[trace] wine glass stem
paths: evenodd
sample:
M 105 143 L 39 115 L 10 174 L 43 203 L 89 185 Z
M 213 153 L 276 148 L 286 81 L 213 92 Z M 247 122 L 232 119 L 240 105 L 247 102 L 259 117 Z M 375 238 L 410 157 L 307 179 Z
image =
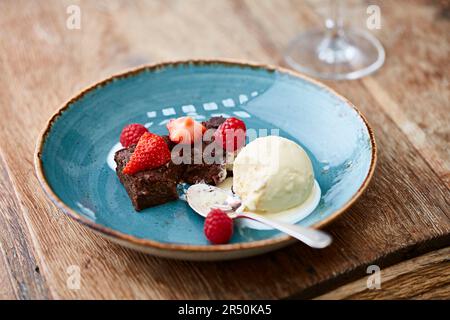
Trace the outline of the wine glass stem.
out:
M 330 0 L 329 7 L 329 14 L 325 21 L 326 33 L 328 37 L 333 38 L 339 37 L 343 35 L 343 29 L 344 31 L 343 24 L 344 24 L 343 19 L 343 4 L 342 0 Z

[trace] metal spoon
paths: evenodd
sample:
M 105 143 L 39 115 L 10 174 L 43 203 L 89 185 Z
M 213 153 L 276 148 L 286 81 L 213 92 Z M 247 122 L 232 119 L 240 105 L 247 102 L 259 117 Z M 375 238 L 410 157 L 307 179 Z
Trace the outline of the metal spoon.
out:
M 242 211 L 241 200 L 235 195 L 233 195 L 219 188 L 205 184 L 195 184 L 188 188 L 186 192 L 186 198 L 188 203 L 193 210 L 205 218 L 212 208 L 219 208 L 223 210 L 232 218 L 245 218 L 254 220 L 260 222 L 285 233 L 299 240 L 313 248 L 324 248 L 331 244 L 332 240 L 331 236 L 322 231 L 297 225 L 291 224 L 270 219 L 258 214 L 245 211 Z

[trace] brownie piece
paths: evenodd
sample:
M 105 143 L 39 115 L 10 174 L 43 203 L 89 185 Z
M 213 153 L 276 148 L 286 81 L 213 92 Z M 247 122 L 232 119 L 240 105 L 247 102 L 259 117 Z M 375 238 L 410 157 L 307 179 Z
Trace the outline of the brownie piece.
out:
M 115 155 L 115 160 L 117 164 L 116 171 L 120 181 L 124 186 L 136 211 L 140 211 L 148 207 L 154 206 L 178 199 L 177 184 L 180 178 L 182 167 L 177 166 L 170 162 L 166 165 L 154 169 L 142 171 L 132 175 L 123 174 L 122 171 L 134 151 L 135 146 L 120 150 Z
M 232 153 L 226 153 L 225 152 L 223 161 L 225 165 L 226 172 L 227 172 L 226 176 L 228 177 L 232 177 L 233 175 L 233 163 L 232 163 L 237 155 L 238 152 L 234 152 Z M 227 119 L 221 116 L 219 117 L 212 117 L 207 121 L 201 123 L 208 129 L 216 129 Z
M 205 149 L 211 142 L 203 142 L 202 149 L 197 148 L 193 148 L 191 154 L 191 164 L 186 164 L 184 170 L 182 178 L 183 181 L 189 184 L 204 183 L 212 185 L 216 185 L 225 180 L 227 174 L 224 163 L 224 159 L 219 154 L 218 159 L 214 159 L 216 153 L 212 152 L 211 157 L 213 157 L 209 160 L 214 160 L 214 163 L 208 163 L 211 161 L 205 161 Z
M 219 164 L 195 164 L 186 166 L 183 176 L 183 181 L 189 184 L 204 183 L 212 185 L 216 185 L 224 181 L 227 175 L 227 172 L 224 166 Z
M 205 126 L 206 129 L 216 129 L 227 119 L 221 116 L 219 117 L 213 117 L 211 118 L 207 121 L 202 122 L 202 125 Z
M 178 199 L 177 184 L 183 182 L 190 184 L 205 183 L 213 185 L 217 185 L 225 179 L 227 175 L 225 164 L 225 154 L 218 156 L 219 160 L 218 163 L 209 164 L 204 161 L 203 153 L 205 149 L 213 141 L 207 141 L 202 143 L 202 150 L 194 148 L 191 154 L 191 163 L 187 164 L 176 164 L 170 161 L 165 165 L 154 169 L 138 172 L 132 175 L 122 174 L 123 169 L 126 165 L 135 149 L 135 145 L 118 151 L 115 153 L 115 161 L 117 164 L 116 172 L 121 182 L 124 186 L 136 211 L 140 211 L 146 208 L 166 203 L 170 201 Z M 212 117 L 211 119 L 202 123 L 207 129 L 217 129 L 226 119 L 222 117 Z M 172 153 L 172 159 L 183 156 L 181 148 L 179 155 L 175 155 L 173 150 L 176 144 L 166 135 L 162 137 L 166 142 Z M 201 159 L 201 163 L 195 163 L 196 159 Z
M 203 141 L 201 150 L 194 148 L 191 154 L 191 164 L 186 165 L 183 176 L 183 181 L 189 184 L 204 183 L 212 185 L 216 185 L 225 180 L 227 173 L 225 166 L 225 153 L 218 156 L 218 160 L 211 164 L 205 163 L 204 156 L 205 149 L 209 144 L 213 142 L 212 138 L 211 141 Z M 206 121 L 202 122 L 202 125 L 206 127 L 207 130 L 212 129 L 217 129 L 226 119 L 223 117 L 213 117 Z M 194 158 L 202 159 L 202 163 L 196 163 Z M 214 158 L 216 154 L 212 153 L 210 156 Z

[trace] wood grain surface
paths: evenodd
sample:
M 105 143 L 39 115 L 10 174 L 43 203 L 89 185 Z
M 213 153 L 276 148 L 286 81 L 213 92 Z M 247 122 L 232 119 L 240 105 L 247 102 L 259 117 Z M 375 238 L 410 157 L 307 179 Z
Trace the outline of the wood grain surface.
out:
M 448 299 L 450 295 L 450 248 L 447 247 L 397 264 L 380 271 L 380 288 L 375 287 L 371 282 L 369 284 L 372 289 L 368 289 L 368 277 L 363 278 L 320 296 L 316 298 L 321 300 L 354 299 L 440 299 Z
M 356 81 L 326 83 L 355 103 L 367 117 L 375 132 L 379 149 L 378 165 L 371 185 L 353 207 L 327 229 L 335 238 L 334 245 L 324 250 L 316 251 L 299 244 L 259 257 L 219 263 L 200 263 L 164 260 L 129 250 L 109 242 L 66 217 L 44 196 L 34 175 L 33 154 L 37 138 L 48 118 L 69 98 L 85 87 L 112 74 L 144 63 L 189 58 L 233 58 L 282 65 L 282 53 L 288 42 L 300 31 L 320 26 L 325 1 L 265 0 L 75 1 L 40 0 L 0 1 L 0 174 L 0 297 L 10 299 L 174 299 L 181 298 L 204 299 L 301 298 L 318 296 L 365 276 L 367 266 L 377 264 L 383 269 L 397 263 L 405 264 L 409 271 L 389 279 L 389 291 L 365 292 L 348 285 L 345 294 L 328 296 L 340 298 L 429 297 L 448 298 L 448 250 L 423 256 L 426 272 L 420 276 L 421 267 L 405 260 L 450 245 L 450 91 L 449 87 L 450 51 L 448 8 L 439 1 L 351 1 L 347 13 L 353 26 L 363 28 L 368 4 L 379 4 L 382 14 L 382 29 L 373 31 L 386 48 L 387 60 L 382 69 L 372 76 Z M 66 28 L 67 6 L 77 4 L 81 10 L 81 30 Z M 435 274 L 445 282 L 435 281 L 436 291 L 407 284 Z M 81 280 L 79 290 L 67 284 L 74 266 L 80 270 Z

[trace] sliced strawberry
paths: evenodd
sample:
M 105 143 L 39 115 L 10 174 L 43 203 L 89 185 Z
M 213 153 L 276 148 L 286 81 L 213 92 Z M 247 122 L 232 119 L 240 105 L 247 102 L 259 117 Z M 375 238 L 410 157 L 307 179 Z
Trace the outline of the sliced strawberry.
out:
M 134 123 L 135 124 L 130 124 L 123 128 L 123 129 L 120 136 L 120 141 L 122 145 L 126 148 L 132 145 L 137 143 L 142 135 L 147 132 L 148 132 L 147 128 L 140 124 Z
M 180 143 L 189 144 L 202 139 L 203 134 L 206 129 L 202 124 L 187 116 L 188 117 L 182 117 L 175 119 L 170 120 L 167 124 L 167 128 L 169 131 L 169 136 L 170 140 L 176 143 Z
M 241 120 L 233 117 L 225 120 L 225 122 L 221 124 L 214 134 L 214 140 L 225 150 L 229 152 L 235 151 L 239 149 L 245 145 L 246 128 L 245 123 Z
M 134 174 L 140 171 L 147 170 L 159 167 L 167 163 L 171 158 L 171 154 L 167 144 L 162 137 L 152 133 L 147 132 L 142 135 L 138 142 L 134 152 L 131 156 L 129 161 L 123 170 L 123 174 Z

